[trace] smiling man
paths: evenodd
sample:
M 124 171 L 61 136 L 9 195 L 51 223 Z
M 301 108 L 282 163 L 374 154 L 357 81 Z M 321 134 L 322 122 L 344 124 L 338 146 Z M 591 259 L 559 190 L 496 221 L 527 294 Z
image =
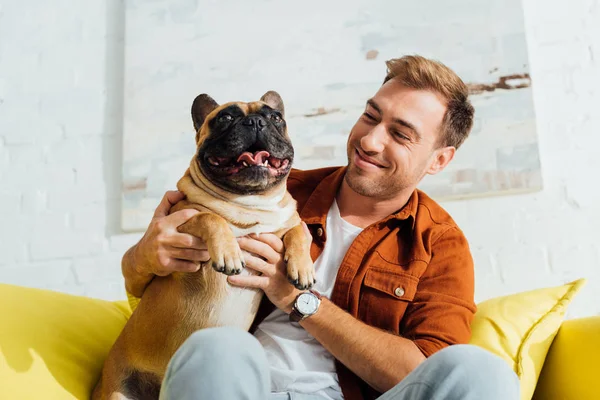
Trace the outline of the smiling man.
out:
M 366 103 L 365 110 L 352 129 L 347 142 L 348 166 L 291 172 L 287 187 L 296 200 L 308 235 L 312 235 L 311 254 L 317 272 L 316 286 L 310 291 L 297 290 L 286 280 L 282 242 L 273 235 L 239 239 L 241 248 L 257 255 L 246 259 L 246 266 L 260 272 L 261 276 L 229 276 L 232 285 L 261 288 L 267 294 L 250 333 L 227 328 L 211 328 L 194 333 L 171 359 L 160 397 L 166 399 L 445 399 L 517 399 L 520 391 L 517 377 L 502 359 L 468 344 L 474 312 L 474 265 L 466 238 L 451 216 L 417 187 L 424 176 L 442 172 L 472 129 L 474 110 L 468 99 L 468 89 L 461 79 L 443 64 L 417 55 L 387 61 L 388 72 L 381 87 Z M 175 229 L 183 221 L 175 213 L 167 216 L 170 205 L 182 197 L 178 192 L 167 192 L 144 238 L 125 255 L 122 266 L 126 282 L 185 269 L 209 258 L 202 242 L 196 239 L 185 246 Z M 137 259 L 148 260 L 143 266 L 136 263 Z

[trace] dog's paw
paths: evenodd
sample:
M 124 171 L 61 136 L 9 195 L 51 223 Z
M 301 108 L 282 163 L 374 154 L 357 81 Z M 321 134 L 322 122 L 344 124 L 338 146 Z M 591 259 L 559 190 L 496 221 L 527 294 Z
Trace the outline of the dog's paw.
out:
M 211 257 L 211 264 L 213 269 L 226 275 L 236 275 L 240 274 L 245 265 L 241 250 L 236 240 L 232 239 L 233 240 L 220 240 L 213 244 L 213 246 L 209 246 L 209 253 Z
M 286 250 L 284 261 L 286 262 L 287 268 L 287 277 L 290 283 L 291 283 L 298 289 L 303 290 L 312 288 L 316 282 L 315 275 L 314 266 L 309 254 L 308 251 L 302 251 L 297 247 Z

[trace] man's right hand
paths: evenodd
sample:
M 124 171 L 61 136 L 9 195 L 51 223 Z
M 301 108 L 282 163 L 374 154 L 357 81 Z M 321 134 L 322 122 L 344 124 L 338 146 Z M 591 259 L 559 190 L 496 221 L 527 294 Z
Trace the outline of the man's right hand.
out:
M 189 234 L 177 232 L 177 228 L 200 211 L 189 209 L 180 210 L 169 215 L 169 211 L 173 205 L 184 198 L 184 194 L 178 191 L 167 191 L 156 209 L 152 219 L 144 235 L 137 244 L 124 255 L 122 268 L 128 290 L 135 296 L 140 297 L 148 283 L 152 280 L 152 276 L 165 276 L 175 272 L 196 272 L 200 267 L 200 263 L 205 262 L 210 258 L 205 243 L 199 238 Z

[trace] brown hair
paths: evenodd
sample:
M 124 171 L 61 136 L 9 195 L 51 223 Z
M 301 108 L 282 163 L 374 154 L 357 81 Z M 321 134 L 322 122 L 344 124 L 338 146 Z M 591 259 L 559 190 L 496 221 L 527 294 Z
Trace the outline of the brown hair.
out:
M 445 99 L 447 108 L 442 122 L 440 139 L 438 141 L 438 146 L 453 146 L 458 149 L 470 133 L 473 123 L 474 109 L 468 98 L 469 91 L 467 86 L 455 72 L 440 62 L 415 55 L 411 55 L 386 61 L 387 73 L 384 83 L 392 79 L 397 79 L 407 87 L 419 90 L 428 90 L 436 92 Z

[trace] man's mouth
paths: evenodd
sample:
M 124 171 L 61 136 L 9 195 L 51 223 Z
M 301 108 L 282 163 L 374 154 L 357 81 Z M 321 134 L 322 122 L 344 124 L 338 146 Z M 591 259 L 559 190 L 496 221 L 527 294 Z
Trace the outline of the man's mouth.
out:
M 247 168 L 264 168 L 269 170 L 272 175 L 277 175 L 284 172 L 288 169 L 290 163 L 290 159 L 282 159 L 271 156 L 270 153 L 264 150 L 260 150 L 253 153 L 248 151 L 244 152 L 237 157 L 223 157 L 209 156 L 207 159 L 208 164 L 214 169 L 219 170 L 226 174 L 235 174 Z
M 379 163 L 375 160 L 363 154 L 359 149 L 355 148 L 355 162 L 359 164 L 359 167 L 365 167 L 363 166 L 374 168 L 372 167 L 380 168 L 384 168 L 386 167 Z

